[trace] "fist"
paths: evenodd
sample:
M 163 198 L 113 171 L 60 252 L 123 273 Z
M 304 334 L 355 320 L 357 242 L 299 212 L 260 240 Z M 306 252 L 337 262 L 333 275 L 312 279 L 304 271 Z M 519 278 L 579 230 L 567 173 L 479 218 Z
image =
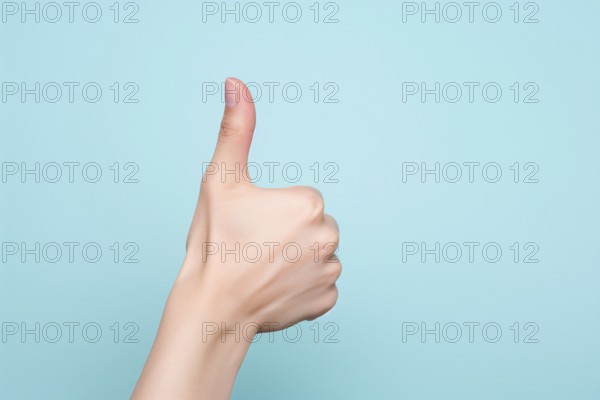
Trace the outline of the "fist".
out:
M 255 186 L 248 177 L 248 156 L 256 121 L 254 103 L 247 87 L 239 80 L 229 78 L 225 84 L 225 110 L 214 155 L 204 174 L 198 202 L 188 236 L 186 258 L 178 280 L 196 282 L 199 302 L 209 302 L 218 316 L 227 316 L 227 323 L 253 323 L 259 332 L 283 329 L 303 320 L 311 320 L 325 313 L 335 305 L 338 297 L 336 282 L 341 272 L 341 265 L 335 254 L 339 241 L 339 230 L 335 219 L 324 212 L 324 202 L 319 190 L 307 187 L 294 187 L 279 189 L 266 189 Z

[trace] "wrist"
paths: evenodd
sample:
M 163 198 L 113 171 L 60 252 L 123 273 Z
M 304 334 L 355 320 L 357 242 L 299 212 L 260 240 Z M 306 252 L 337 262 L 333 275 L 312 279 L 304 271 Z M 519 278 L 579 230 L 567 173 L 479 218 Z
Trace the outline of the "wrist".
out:
M 237 374 L 249 347 L 258 329 L 258 324 L 250 324 L 243 319 L 233 305 L 225 303 L 225 299 L 214 289 L 205 288 L 201 268 L 192 273 L 180 274 L 174 284 L 166 304 L 154 345 L 132 398 L 137 399 L 193 398 L 204 399 L 228 399 Z M 184 266 L 182 272 L 190 270 Z

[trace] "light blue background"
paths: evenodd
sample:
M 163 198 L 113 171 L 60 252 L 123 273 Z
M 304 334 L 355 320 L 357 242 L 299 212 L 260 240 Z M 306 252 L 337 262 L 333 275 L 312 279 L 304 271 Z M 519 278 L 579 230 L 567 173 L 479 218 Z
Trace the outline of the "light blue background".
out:
M 221 23 L 216 16 L 203 23 L 201 1 L 147 2 L 140 3 L 139 24 L 113 24 L 108 2 L 101 2 L 105 13 L 100 23 L 20 23 L 13 18 L 0 25 L 0 81 L 5 82 L 97 81 L 106 88 L 114 82 L 137 82 L 139 104 L 112 103 L 107 89 L 100 103 L 0 103 L 1 162 L 99 162 L 106 174 L 111 163 L 137 162 L 139 184 L 90 183 L 24 184 L 15 179 L 1 185 L 1 242 L 99 241 L 105 248 L 113 242 L 138 242 L 139 264 L 112 263 L 108 252 L 99 264 L 60 262 L 56 264 L 12 261 L 0 264 L 0 321 L 97 322 L 106 330 L 100 343 L 89 344 L 79 338 L 73 343 L 22 343 L 15 337 L 0 345 L 0 397 L 8 399 L 125 399 L 132 390 L 152 343 L 165 299 L 182 260 L 187 229 L 196 201 L 203 163 L 211 158 L 223 106 L 216 96 L 202 102 L 202 82 L 220 82 L 229 75 L 256 82 L 299 82 L 305 91 L 299 103 L 260 100 L 257 104 L 258 125 L 250 159 L 258 161 L 298 162 L 306 172 L 299 184 L 314 184 L 325 194 L 327 211 L 338 219 L 342 233 L 340 253 L 344 266 L 338 305 L 318 322 L 338 324 L 337 343 L 314 343 L 309 323 L 302 324 L 304 336 L 294 345 L 277 336 L 273 344 L 264 338 L 252 347 L 238 377 L 234 399 L 440 399 L 596 399 L 600 397 L 599 286 L 598 226 L 599 78 L 599 3 L 595 1 L 539 1 L 538 24 L 512 23 L 511 2 L 501 2 L 504 13 L 499 24 L 486 23 L 478 12 L 475 23 L 420 23 L 417 16 L 402 24 L 401 1 L 339 2 L 338 24 L 312 23 L 311 2 L 302 2 L 304 16 L 298 24 L 286 23 L 278 13 L 274 23 Z M 401 242 L 500 242 L 506 252 L 497 264 L 484 263 L 402 262 Z M 481 100 L 454 104 L 400 100 L 404 82 L 499 81 L 505 90 L 502 100 L 492 105 Z M 499 162 L 505 175 L 499 183 L 420 183 L 417 178 L 402 184 L 401 164 L 408 162 Z M 463 339 L 457 344 L 412 338 L 402 343 L 403 322 L 498 322 L 505 332 L 497 344 Z M 535 161 L 540 167 L 537 184 L 511 184 L 508 165 Z M 137 322 L 139 344 L 114 344 L 107 329 L 114 322 Z M 507 88 L 514 82 L 537 82 L 539 104 L 513 103 Z M 538 264 L 513 263 L 507 247 L 514 242 L 539 244 Z M 313 103 L 308 86 L 315 82 L 339 84 L 338 104 Z M 513 343 L 509 328 L 514 322 L 539 324 L 538 344 Z M 308 167 L 314 163 L 337 162 L 339 183 L 313 183 Z M 279 177 L 274 186 L 290 185 Z

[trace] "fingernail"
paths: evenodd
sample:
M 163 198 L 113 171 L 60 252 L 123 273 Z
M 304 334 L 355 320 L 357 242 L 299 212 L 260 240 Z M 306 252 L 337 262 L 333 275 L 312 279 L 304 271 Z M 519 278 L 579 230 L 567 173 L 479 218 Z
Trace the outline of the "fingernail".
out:
M 237 90 L 237 86 L 238 86 L 237 82 L 230 78 L 228 78 L 225 82 L 225 99 L 226 107 L 232 107 L 236 104 L 238 99 Z

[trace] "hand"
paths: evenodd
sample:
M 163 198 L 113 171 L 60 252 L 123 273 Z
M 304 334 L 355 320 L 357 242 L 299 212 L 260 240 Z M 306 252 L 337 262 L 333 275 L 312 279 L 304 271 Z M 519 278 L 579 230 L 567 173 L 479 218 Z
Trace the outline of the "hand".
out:
M 242 82 L 231 78 L 226 81 L 225 110 L 214 155 L 204 175 L 197 206 L 188 235 L 185 260 L 168 299 L 155 343 L 133 396 L 137 398 L 195 398 L 220 399 L 229 397 L 235 377 L 251 341 L 256 333 L 281 329 L 306 319 L 313 319 L 325 313 L 335 305 L 338 295 L 335 283 L 341 272 L 341 265 L 334 254 L 339 240 L 339 233 L 336 221 L 324 212 L 323 198 L 317 190 L 306 187 L 278 189 L 261 189 L 252 184 L 247 174 L 248 155 L 255 126 L 255 111 L 250 92 Z
M 337 223 L 331 216 L 324 214 L 323 198 L 317 190 L 306 187 L 296 187 L 281 189 L 263 189 L 252 184 L 247 173 L 248 155 L 255 125 L 255 111 L 250 92 L 240 81 L 228 79 L 226 83 L 227 103 L 213 159 L 206 169 L 194 218 L 188 235 L 186 260 L 180 279 L 198 279 L 198 293 L 211 303 L 217 299 L 221 309 L 231 321 L 258 323 L 263 331 L 283 328 L 306 319 L 313 319 L 325 313 L 335 305 L 338 295 L 335 283 L 341 272 L 341 265 L 333 253 L 337 249 L 339 234 Z

